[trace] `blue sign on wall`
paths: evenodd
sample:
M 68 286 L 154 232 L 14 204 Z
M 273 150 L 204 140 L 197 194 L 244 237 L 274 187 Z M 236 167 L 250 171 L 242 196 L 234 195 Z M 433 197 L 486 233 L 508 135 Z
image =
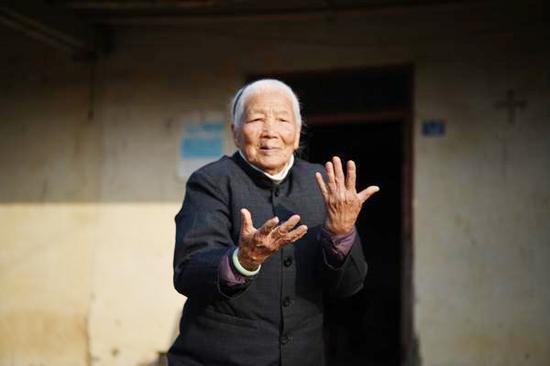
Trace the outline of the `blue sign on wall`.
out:
M 208 158 L 220 158 L 223 154 L 223 142 L 224 122 L 210 122 L 201 124 L 187 126 L 185 129 L 185 134 L 181 141 L 180 150 L 180 154 L 183 159 Z
M 443 120 L 426 120 L 422 122 L 422 133 L 424 136 L 433 137 L 437 137 L 445 135 L 445 124 Z
M 193 172 L 205 165 L 220 158 L 224 152 L 224 133 L 226 125 L 221 118 L 220 120 L 215 119 L 211 121 L 200 122 L 196 120 L 186 121 L 183 130 L 179 151 L 180 157 L 178 165 L 178 178 L 188 179 Z

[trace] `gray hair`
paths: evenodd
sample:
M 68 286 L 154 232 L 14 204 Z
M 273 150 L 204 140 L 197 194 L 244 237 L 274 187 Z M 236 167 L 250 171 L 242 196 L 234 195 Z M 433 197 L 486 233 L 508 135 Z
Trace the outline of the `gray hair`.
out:
M 283 92 L 290 98 L 296 122 L 299 127 L 302 125 L 302 121 L 299 102 L 297 96 L 289 86 L 280 80 L 274 79 L 260 79 L 244 86 L 234 96 L 231 103 L 231 110 L 232 124 L 237 127 L 240 127 L 242 120 L 246 103 L 249 97 L 262 91 L 275 89 Z

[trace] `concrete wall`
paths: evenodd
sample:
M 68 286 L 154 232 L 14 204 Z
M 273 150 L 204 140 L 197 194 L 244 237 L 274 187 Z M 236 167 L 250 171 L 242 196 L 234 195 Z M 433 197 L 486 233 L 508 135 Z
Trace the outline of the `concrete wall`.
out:
M 415 247 L 416 331 L 419 336 L 422 359 L 426 365 L 547 365 L 550 361 L 550 319 L 546 310 L 550 308 L 550 292 L 547 282 L 550 272 L 547 264 L 550 258 L 550 191 L 550 75 L 548 68 L 550 59 L 537 53 L 538 43 L 527 39 L 521 47 L 515 47 L 508 36 L 458 48 L 465 56 L 451 59 L 431 59 L 417 66 L 416 122 L 435 116 L 442 116 L 448 123 L 447 137 L 439 139 L 424 138 L 416 128 L 415 171 Z M 515 123 L 509 123 L 506 110 L 495 108 L 495 103 L 504 98 L 506 88 L 513 88 L 527 104 L 526 109 L 517 112 Z M 450 50 L 443 47 L 435 50 L 448 55 Z
M 86 365 L 88 346 L 87 325 L 90 303 L 93 230 L 97 217 L 93 209 L 81 202 L 84 198 L 93 199 L 96 194 L 97 181 L 95 169 L 98 165 L 92 152 L 97 141 L 86 120 L 87 100 L 85 67 L 67 61 L 65 55 L 59 55 L 12 34 L 2 33 L 3 58 L 1 71 L 0 128 L 0 166 L 2 171 L 0 201 L 0 287 L 2 293 L 0 303 L 0 365 L 39 365 L 43 364 Z M 18 40 L 23 42 L 16 52 L 12 52 Z
M 190 25 L 175 27 L 123 28 L 116 31 L 115 52 L 98 60 L 91 82 L 89 64 L 76 63 L 60 53 L 10 33 L 0 38 L 9 55 L 1 62 L 0 137 L 0 229 L 2 250 L 0 256 L 0 365 L 146 365 L 170 344 L 184 299 L 171 289 L 171 260 L 174 230 L 172 219 L 182 201 L 184 183 L 177 175 L 179 141 L 186 122 L 225 112 L 227 101 L 246 75 L 270 71 L 320 70 L 411 63 L 415 65 L 414 134 L 414 323 L 422 365 L 544 365 L 550 363 L 550 350 L 544 347 L 550 337 L 550 293 L 544 279 L 549 278 L 550 195 L 547 183 L 550 177 L 550 52 L 544 46 L 549 40 L 548 26 L 541 21 L 539 2 L 527 2 L 515 8 L 487 5 L 420 7 L 314 20 Z M 512 88 L 528 107 L 518 112 L 515 124 L 508 124 L 506 111 L 494 106 Z M 441 117 L 446 123 L 446 135 L 438 139 L 421 135 L 421 121 Z M 233 149 L 227 128 L 225 152 Z

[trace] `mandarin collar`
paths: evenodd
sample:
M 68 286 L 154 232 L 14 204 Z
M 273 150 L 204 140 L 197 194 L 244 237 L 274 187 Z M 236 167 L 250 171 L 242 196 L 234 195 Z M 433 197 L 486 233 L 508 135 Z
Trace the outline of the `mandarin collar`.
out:
M 247 161 L 243 157 L 239 151 L 236 151 L 231 157 L 252 179 L 255 183 L 262 187 L 267 188 L 273 188 L 282 184 L 289 179 L 289 177 L 292 173 L 295 163 L 291 166 L 286 176 L 278 183 L 275 182 L 267 176 L 260 170 L 254 167 Z

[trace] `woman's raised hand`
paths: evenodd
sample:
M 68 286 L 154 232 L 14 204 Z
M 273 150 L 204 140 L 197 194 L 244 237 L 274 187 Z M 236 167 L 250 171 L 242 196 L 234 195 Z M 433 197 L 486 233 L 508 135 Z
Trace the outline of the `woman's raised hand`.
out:
M 316 180 L 325 201 L 327 212 L 327 218 L 325 224 L 325 228 L 331 233 L 335 235 L 340 235 L 345 234 L 351 231 L 356 221 L 364 202 L 373 194 L 380 190 L 378 186 L 370 186 L 358 193 L 356 189 L 356 164 L 351 160 L 347 162 L 347 176 L 344 175 L 342 163 L 339 157 L 333 157 L 331 161 L 327 162 L 325 166 L 327 175 L 327 183 L 319 172 L 316 173 Z
M 284 246 L 296 241 L 305 235 L 308 229 L 306 225 L 301 225 L 296 228 L 293 228 L 300 222 L 300 215 L 292 215 L 287 221 L 279 225 L 279 219 L 274 217 L 265 222 L 259 229 L 254 228 L 252 220 L 251 213 L 244 207 L 241 211 L 241 217 L 242 221 L 241 225 L 238 258 L 240 264 L 246 269 L 252 271 L 256 269 L 270 256 L 279 250 Z

